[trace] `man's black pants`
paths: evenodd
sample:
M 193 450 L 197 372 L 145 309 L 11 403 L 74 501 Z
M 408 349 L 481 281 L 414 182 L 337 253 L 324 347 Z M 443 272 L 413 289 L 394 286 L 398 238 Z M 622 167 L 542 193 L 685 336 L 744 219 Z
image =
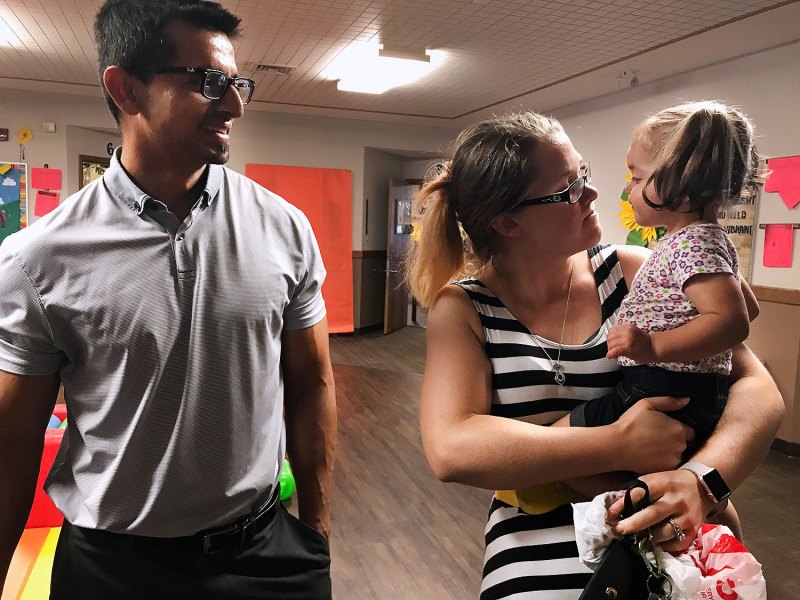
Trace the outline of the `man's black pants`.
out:
M 201 549 L 152 545 L 146 541 L 151 539 L 80 528 L 64 521 L 55 556 L 51 584 L 51 598 L 55 600 L 110 600 L 191 599 L 238 600 L 267 599 L 327 600 L 331 598 L 330 563 L 329 545 L 323 536 L 287 512 L 280 504 L 274 517 L 244 545 L 205 555 Z

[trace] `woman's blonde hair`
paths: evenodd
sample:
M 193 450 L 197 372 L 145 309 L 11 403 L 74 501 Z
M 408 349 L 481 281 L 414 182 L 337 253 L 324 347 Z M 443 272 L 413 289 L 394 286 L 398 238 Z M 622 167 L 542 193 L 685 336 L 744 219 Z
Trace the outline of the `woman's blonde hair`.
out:
M 523 197 L 537 175 L 532 159 L 533 150 L 539 142 L 563 131 L 559 121 L 532 111 L 493 118 L 469 127 L 456 138 L 452 159 L 438 176 L 424 184 L 414 201 L 414 213 L 422 215 L 421 232 L 409 251 L 406 262 L 406 277 L 413 295 L 424 308 L 430 306 L 444 287 L 459 276 L 471 274 L 487 263 L 496 249 L 497 238 L 491 225 L 493 219 L 514 207 Z
M 655 168 L 645 187 L 652 181 L 660 202 L 656 204 L 643 193 L 643 199 L 651 208 L 675 211 L 698 212 L 702 214 L 714 214 L 717 209 L 739 196 L 743 191 L 759 181 L 759 158 L 754 142 L 754 128 L 748 117 L 737 109 L 715 101 L 685 103 L 665 109 L 644 121 L 637 129 L 635 136 L 648 148 L 655 160 Z

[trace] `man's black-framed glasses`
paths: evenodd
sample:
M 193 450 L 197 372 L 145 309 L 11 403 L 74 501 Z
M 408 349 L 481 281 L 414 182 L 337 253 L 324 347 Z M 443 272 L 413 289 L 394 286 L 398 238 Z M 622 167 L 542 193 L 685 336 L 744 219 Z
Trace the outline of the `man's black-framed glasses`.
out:
M 217 69 L 195 67 L 166 66 L 153 68 L 152 72 L 156 74 L 179 73 L 197 74 L 201 76 L 201 83 L 200 90 L 203 96 L 212 100 L 217 100 L 223 98 L 230 86 L 234 87 L 240 95 L 243 105 L 247 105 L 251 99 L 256 85 L 253 80 L 242 77 L 232 77 Z
M 591 183 L 591 169 L 589 163 L 584 163 L 580 168 L 579 174 L 578 178 L 569 184 L 563 191 L 549 195 L 535 198 L 523 199 L 514 206 L 512 210 L 525 206 L 532 206 L 565 202 L 569 204 L 575 204 L 580 200 L 584 193 L 586 185 Z

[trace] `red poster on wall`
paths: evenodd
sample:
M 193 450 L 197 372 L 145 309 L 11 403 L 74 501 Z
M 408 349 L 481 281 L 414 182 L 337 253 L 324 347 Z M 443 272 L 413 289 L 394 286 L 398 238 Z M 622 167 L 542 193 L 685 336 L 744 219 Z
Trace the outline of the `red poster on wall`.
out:
M 793 247 L 793 238 L 794 228 L 793 224 L 767 224 L 765 230 L 763 264 L 765 267 L 782 268 L 790 268 L 792 265 Z
M 31 168 L 31 187 L 35 189 L 56 190 L 61 190 L 62 184 L 62 173 L 60 169 L 40 168 Z
M 768 192 L 777 192 L 788 208 L 792 209 L 800 203 L 800 156 L 790 156 L 788 157 L 782 157 L 770 158 L 767 162 L 769 174 L 765 184 L 764 190 Z
M 327 274 L 323 288 L 330 333 L 352 332 L 354 328 L 353 309 L 352 238 L 352 175 L 349 170 L 282 166 L 278 165 L 246 164 L 245 174 L 264 187 L 279 195 L 298 208 L 307 216 L 317 239 Z

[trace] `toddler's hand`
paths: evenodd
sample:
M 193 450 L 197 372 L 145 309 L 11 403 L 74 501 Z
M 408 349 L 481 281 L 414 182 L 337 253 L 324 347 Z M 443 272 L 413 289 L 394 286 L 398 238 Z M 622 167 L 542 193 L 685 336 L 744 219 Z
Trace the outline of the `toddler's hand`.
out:
M 616 358 L 624 356 L 633 360 L 640 364 L 645 364 L 656 362 L 656 359 L 651 337 L 648 333 L 630 324 L 619 324 L 613 326 L 610 330 L 607 338 L 608 348 L 607 358 Z

